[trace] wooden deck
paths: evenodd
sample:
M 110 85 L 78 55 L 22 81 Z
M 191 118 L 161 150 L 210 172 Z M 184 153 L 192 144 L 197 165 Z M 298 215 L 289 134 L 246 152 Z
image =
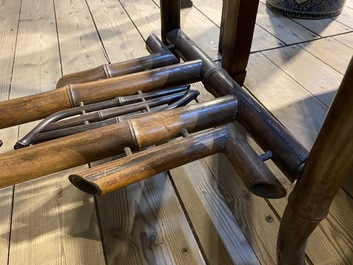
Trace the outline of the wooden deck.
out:
M 21 264 L 210 264 L 275 264 L 276 238 L 280 220 L 288 199 L 268 200 L 253 196 L 243 186 L 223 156 L 219 155 L 200 160 L 98 198 L 91 197 L 79 191 L 68 182 L 67 176 L 77 168 L 0 190 L 0 264 L 16 265 Z M 109 62 L 118 62 L 148 54 L 143 42 L 152 32 L 160 36 L 159 1 L 155 0 L 1 0 L 0 7 L 0 101 L 53 89 L 61 75 L 94 67 Z M 259 7 L 256 27 L 245 87 L 291 131 L 307 148 L 311 147 L 333 97 L 353 53 L 353 0 L 348 0 L 342 14 L 338 18 L 312 21 L 286 18 L 267 10 L 263 0 Z M 307 264 L 353 264 L 353 181 L 348 180 L 335 199 L 329 215 L 312 234 L 307 249 Z M 215 60 L 219 60 L 218 42 L 222 0 L 193 0 L 194 7 L 182 10 L 182 28 L 195 42 Z M 33 123 L 1 130 L 0 137 L 5 143 L 0 152 L 9 151 L 18 137 L 22 136 L 33 127 Z M 272 166 L 289 192 L 293 186 Z M 200 100 L 210 98 L 200 84 L 195 84 L 202 93 Z

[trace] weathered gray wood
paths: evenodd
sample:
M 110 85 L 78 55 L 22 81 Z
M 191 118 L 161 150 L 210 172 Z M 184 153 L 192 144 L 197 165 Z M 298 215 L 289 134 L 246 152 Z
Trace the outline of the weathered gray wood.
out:
M 341 13 L 338 17 L 334 18 L 337 19 L 335 20 L 353 29 L 353 22 L 351 18 L 352 18 L 353 14 L 353 9 L 347 6 L 345 7 L 344 7 Z
M 353 54 L 353 49 L 342 43 L 338 41 L 333 37 L 325 38 L 312 42 L 300 44 L 300 46 L 309 52 L 322 61 L 342 74 L 344 74 L 346 70 L 349 63 L 350 57 L 349 55 Z
M 254 52 L 267 49 L 279 47 L 284 46 L 284 43 L 279 40 L 267 31 L 260 26 L 256 24 L 255 26 L 253 42 L 252 41 L 251 51 Z M 222 10 L 222 1 L 216 0 L 217 1 L 211 0 L 193 0 L 194 7 L 198 9 L 214 23 L 218 26 L 220 26 Z
M 343 43 L 348 46 L 348 47 L 353 48 L 353 34 L 352 32 L 350 33 L 344 34 L 332 37 L 335 39 Z
M 292 20 L 298 23 L 304 27 L 310 30 L 316 34 L 322 37 L 325 37 L 333 35 L 340 34 L 348 32 L 352 30 L 351 28 L 331 18 L 326 18 L 328 19 L 311 20 L 305 19 L 294 19 Z
M 145 47 L 145 42 L 132 22 L 119 1 L 113 0 L 105 0 L 101 1 L 89 0 L 87 2 L 105 50 L 109 62 L 113 63 L 125 61 L 125 60 L 138 58 L 149 54 Z
M 10 92 L 13 67 L 14 53 L 16 45 L 17 29 L 21 5 L 21 1 L 17 0 L 12 1 L 2 1 L 0 4 L 0 44 L 1 48 L 0 53 L 0 67 L 1 71 L 0 78 L 0 101 L 8 100 Z M 0 189 L 0 213 L 1 211 L 0 220 L 0 264 L 7 264 L 8 259 L 9 241 L 11 221 L 11 217 L 13 198 L 13 187 L 9 187 L 4 189 Z M 11 143 L 15 140 L 14 136 L 18 133 L 17 127 L 0 131 L 0 139 L 5 143 L 0 149 L 1 153 L 5 152 L 11 148 Z
M 272 34 L 287 45 L 290 44 L 317 39 L 319 36 L 300 25 L 289 18 L 277 14 L 273 12 L 266 7 L 264 3 L 260 3 L 256 23 L 263 28 Z
M 42 263 L 61 264 L 65 262 L 72 264 L 100 264 L 103 260 L 103 256 L 97 225 L 93 200 L 74 189 L 66 179 L 68 172 L 61 172 L 56 174 L 16 186 L 12 227 L 10 255 L 10 264 L 37 264 Z M 33 1 L 23 1 L 19 33 L 13 80 L 12 96 L 16 97 L 50 90 L 55 88 L 55 84 L 61 73 L 58 43 L 54 12 L 53 2 L 39 1 L 34 4 Z M 21 126 L 20 136 L 24 134 L 34 125 L 32 123 Z
M 204 264 L 203 258 L 183 212 L 179 205 L 176 195 L 166 174 L 161 174 L 150 179 L 117 191 L 97 199 L 102 230 L 103 243 L 108 264 L 115 264 L 123 261 L 127 264 Z M 126 60 L 148 54 L 144 41 L 118 1 L 106 1 L 100 2 L 89 0 L 88 4 L 99 33 L 102 37 L 102 41 L 109 61 Z M 146 10 L 154 6 L 154 2 L 149 2 L 146 6 Z M 148 38 L 149 32 L 144 37 Z M 158 213 L 163 210 L 163 214 Z
M 102 234 L 106 252 L 108 264 L 116 264 L 121 263 L 134 265 L 135 264 L 205 264 L 194 237 L 182 210 L 172 186 L 167 175 L 163 173 L 141 182 L 130 185 L 123 189 L 112 192 L 99 198 L 98 202 L 99 210 L 102 226 Z
M 197 234 L 206 255 L 207 260 L 213 264 L 224 264 L 219 261 L 231 259 L 234 264 L 260 264 L 247 240 L 252 241 L 245 237 L 238 222 L 231 213 L 226 203 L 226 199 L 222 195 L 217 187 L 217 183 L 213 176 L 214 172 L 211 171 L 203 160 L 200 160 L 186 165 L 181 168 L 171 170 L 173 180 L 177 187 L 181 196 L 185 196 L 188 189 L 195 193 L 194 197 L 184 198 L 188 213 L 193 224 L 196 223 L 194 228 Z M 205 225 L 204 221 L 199 220 L 202 224 L 197 224 L 198 218 L 194 216 L 200 211 L 206 211 L 210 219 Z M 213 225 L 219 235 L 210 242 L 209 233 L 214 234 L 212 227 Z M 223 247 L 227 250 L 229 257 L 225 256 L 219 257 L 224 251 Z M 205 229 L 211 225 L 211 232 Z M 190 201 L 187 199 L 193 199 Z
M 307 53 L 306 51 L 297 46 L 292 46 L 279 49 L 263 52 L 264 55 L 281 68 L 281 70 L 285 72 L 297 81 L 301 85 L 326 105 L 329 106 L 338 87 L 342 78 L 342 74 L 338 72 L 312 55 Z
M 0 4 L 0 44 L 1 48 L 0 53 L 0 67 L 1 71 L 0 76 L 0 101 L 7 100 L 10 96 L 10 92 L 13 67 L 14 53 L 16 46 L 17 28 L 21 5 L 21 1 L 2 1 Z M 1 211 L 0 220 L 0 264 L 7 264 L 8 260 L 9 240 L 11 224 L 11 218 L 13 198 L 13 187 L 9 187 L 4 189 L 0 189 L 0 213 Z M 15 135 L 19 132 L 17 127 L 15 128 L 11 128 L 4 130 L 0 130 L 0 139 L 5 143 L 0 149 L 1 154 L 11 149 L 11 145 L 15 139 Z
M 265 106 L 269 108 L 274 115 L 303 143 L 310 149 L 327 111 L 327 107 L 313 97 L 302 87 L 295 82 L 290 76 L 286 74 L 277 66 L 260 54 L 255 54 L 251 56 L 249 66 L 249 78 L 247 79 L 246 86 Z M 308 257 L 316 264 L 320 264 L 327 261 L 338 264 L 347 261 L 351 255 L 350 243 L 346 241 L 343 234 L 337 233 L 329 215 L 328 221 L 323 221 L 309 240 L 307 251 Z M 280 200 L 270 200 L 272 204 L 280 216 L 282 215 L 286 202 L 285 198 Z M 290 192 L 293 185 L 284 179 L 282 181 Z M 340 216 L 338 208 L 337 213 L 333 212 L 333 220 Z M 350 225 L 348 222 L 344 224 L 345 229 L 349 229 Z M 317 249 L 326 249 L 321 252 Z M 276 173 L 280 176 L 282 174 Z

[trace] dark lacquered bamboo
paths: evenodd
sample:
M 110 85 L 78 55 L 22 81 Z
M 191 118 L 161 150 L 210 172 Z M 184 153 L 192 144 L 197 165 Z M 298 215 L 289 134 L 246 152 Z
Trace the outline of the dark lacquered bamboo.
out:
M 184 60 L 202 59 L 203 63 L 203 81 L 206 87 L 214 96 L 218 97 L 226 95 L 234 95 L 238 97 L 239 101 L 239 111 L 237 119 L 251 134 L 264 150 L 271 150 L 273 154 L 272 159 L 276 164 L 286 175 L 292 181 L 297 178 L 300 170 L 307 157 L 308 152 L 275 118 L 256 101 L 241 87 L 233 80 L 225 70 L 218 66 L 201 50 L 180 30 L 174 30 L 168 33 L 167 38 L 169 42 L 174 44 L 177 51 Z
M 85 192 L 95 195 L 99 195 L 107 193 L 179 166 L 217 153 L 224 152 L 238 173 L 249 190 L 257 195 L 272 198 L 277 198 L 285 196 L 286 192 L 283 187 L 248 144 L 243 136 L 239 134 L 234 125 L 227 125 L 218 128 L 193 134 L 156 147 L 151 148 L 117 160 L 91 168 L 80 173 L 71 175 L 69 179 L 75 186 Z
M 148 38 L 146 42 L 147 49 L 152 53 L 151 55 L 129 60 L 122 62 L 111 64 L 105 64 L 98 67 L 83 71 L 69 74 L 65 75 L 58 80 L 56 87 L 59 88 L 66 85 L 73 84 L 89 82 L 104 79 L 115 77 L 152 69 L 169 65 L 178 63 L 179 61 L 170 51 L 158 38 L 158 37 L 152 34 Z
M 105 109 L 85 114 L 77 117 L 65 119 L 58 122 L 52 122 L 56 120 L 69 117 L 73 114 L 75 115 L 79 114 L 86 109 L 90 109 L 90 105 L 79 107 L 66 110 L 59 113 L 55 113 L 43 120 L 27 134 L 16 142 L 14 149 L 18 149 L 34 144 L 58 138 L 77 133 L 105 126 L 116 123 L 116 119 L 112 119 L 112 118 L 131 113 L 174 102 L 185 96 L 185 92 L 180 92 L 178 93 L 159 98 L 137 103 Z M 97 121 L 105 121 L 100 123 Z
M 111 118 L 127 114 L 145 110 L 148 108 L 152 108 L 158 106 L 166 104 L 170 104 L 182 98 L 187 92 L 187 91 L 183 92 L 180 92 L 157 98 L 151 99 L 144 101 L 132 103 L 131 104 L 114 107 L 109 108 L 87 113 L 80 116 L 76 116 L 72 118 L 61 120 L 49 124 L 45 127 L 39 132 L 51 131 L 71 127 L 79 125 L 83 125 L 88 122 L 88 123 L 100 121 Z
M 329 209 L 334 197 L 341 186 L 345 177 L 352 176 L 353 168 L 353 100 L 353 59 L 350 64 L 326 117 L 313 146 L 304 168 L 303 174 L 296 184 L 294 190 L 290 195 L 288 204 L 281 223 L 278 238 L 278 264 L 289 265 L 302 265 L 305 261 L 305 246 L 308 238 L 319 222 L 327 216 Z
M 223 151 L 235 170 L 241 178 L 244 184 L 252 193 L 261 197 L 270 198 L 283 198 L 286 194 L 286 190 L 284 188 L 258 155 L 249 144 L 239 128 L 237 122 L 233 126 L 229 126 L 228 133 L 228 138 L 223 150 Z
M 216 129 L 205 133 L 200 133 L 194 136 L 189 136 L 185 138 L 175 140 L 169 143 L 160 145 L 108 163 L 69 176 L 70 181 L 78 188 L 83 191 L 93 195 L 102 195 L 155 175 L 157 174 L 207 156 L 220 152 L 223 148 L 227 133 L 227 130 L 221 129 Z
M 103 80 L 95 81 L 79 84 L 68 85 L 55 90 L 34 95 L 0 102 L 0 129 L 44 118 L 56 112 L 80 105 L 80 102 L 87 104 L 108 100 L 116 97 L 134 94 L 139 91 L 146 92 L 159 89 L 179 86 L 195 82 L 200 80 L 202 63 L 201 61 L 194 61 L 146 71 Z
M 220 42 L 220 50 L 223 55 L 222 58 L 222 66 L 238 84 L 243 85 L 246 74 L 246 68 L 250 53 L 258 6 L 260 0 L 223 0 L 223 4 L 221 24 Z
M 235 119 L 237 108 L 237 101 L 234 97 L 231 96 L 211 101 L 193 105 L 151 114 L 139 118 L 135 118 L 112 125 L 86 132 L 80 133 L 22 149 L 5 153 L 0 155 L 0 188 L 12 185 L 62 170 L 95 161 L 121 153 L 125 147 L 129 147 L 133 150 L 137 150 L 155 144 L 159 144 L 179 136 L 182 129 L 186 129 L 191 132 L 197 131 L 229 122 Z M 135 126 L 146 122 L 146 127 Z
M 161 31 L 162 41 L 167 44 L 166 38 L 166 34 L 172 30 L 180 28 L 180 19 L 181 1 L 179 0 L 172 0 L 174 1 L 166 0 L 160 0 L 160 4 L 161 26 Z
M 114 117 L 104 119 L 101 121 L 69 127 L 33 134 L 28 135 L 16 142 L 14 149 L 18 149 L 27 146 L 31 144 L 36 144 L 47 141 L 71 135 L 86 131 L 95 129 L 118 123 L 124 120 L 128 120 L 132 118 L 141 117 L 148 115 L 148 112 L 144 112 L 135 114 L 130 112 L 134 110 L 129 105 L 123 107 L 129 107 L 123 111 L 131 113 L 122 113 L 123 116 L 114 115 Z M 199 95 L 198 91 L 191 90 L 178 100 L 174 102 L 169 105 L 165 106 L 155 109 L 151 109 L 149 112 L 154 112 L 168 110 L 177 108 L 183 106 L 187 105 L 190 101 L 194 100 Z M 141 107 L 149 108 L 159 104 L 160 102 L 146 103 L 145 101 L 143 104 L 139 104 L 141 111 Z M 107 115 L 112 116 L 112 114 L 110 113 Z M 102 116 L 105 116 L 104 112 Z

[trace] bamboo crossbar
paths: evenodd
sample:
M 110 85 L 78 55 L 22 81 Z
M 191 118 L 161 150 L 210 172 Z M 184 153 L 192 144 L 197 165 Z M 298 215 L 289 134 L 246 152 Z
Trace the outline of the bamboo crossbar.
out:
M 272 159 L 291 181 L 294 181 L 300 174 L 304 163 L 308 155 L 306 148 L 281 124 L 265 109 L 256 101 L 241 87 L 234 81 L 224 69 L 218 66 L 186 35 L 180 29 L 176 29 L 171 31 L 166 35 L 167 41 L 175 46 L 175 51 L 186 61 L 190 60 L 201 59 L 203 63 L 202 70 L 203 83 L 208 91 L 216 97 L 228 95 L 235 95 L 239 100 L 239 111 L 237 119 L 247 130 L 254 138 L 264 150 L 270 150 L 273 154 Z
M 105 79 L 129 74 L 161 67 L 178 63 L 179 61 L 173 54 L 158 38 L 158 37 L 153 34 L 148 37 L 146 41 L 146 46 L 147 50 L 152 54 L 150 55 L 122 62 L 111 64 L 105 64 L 98 67 L 83 71 L 73 73 L 65 75 L 58 80 L 56 87 L 59 88 L 66 85 L 73 84 L 89 82 L 94 81 L 101 79 Z
M 285 196 L 286 192 L 284 188 L 249 145 L 242 134 L 237 131 L 235 125 L 229 124 L 220 127 L 189 135 L 182 139 L 178 139 L 171 142 L 154 147 L 99 166 L 88 169 L 80 173 L 70 175 L 69 179 L 75 186 L 83 191 L 93 195 L 101 195 L 129 185 L 160 173 L 193 161 L 218 153 L 224 152 L 243 181 L 245 185 L 250 191 L 259 196 L 271 198 L 280 198 Z
M 0 155 L 0 188 L 19 183 L 62 170 L 91 162 L 123 153 L 124 147 L 129 147 L 133 150 L 141 150 L 142 148 L 162 143 L 174 138 L 178 137 L 183 129 L 193 132 L 205 129 L 233 121 L 234 121 L 237 111 L 237 99 L 232 96 L 228 96 L 210 101 L 170 110 L 154 113 L 138 118 L 133 118 L 105 127 L 84 132 L 32 146 L 19 150 L 8 152 Z
M 0 102 L 0 129 L 44 118 L 56 112 L 73 107 L 79 106 L 80 102 L 87 104 L 98 102 L 114 98 L 120 96 L 135 94 L 139 91 L 145 92 L 159 89 L 176 87 L 199 81 L 201 78 L 201 71 L 202 63 L 199 59 L 195 61 L 184 63 L 126 75 L 113 78 L 76 84 L 68 85 L 51 91 L 25 97 Z

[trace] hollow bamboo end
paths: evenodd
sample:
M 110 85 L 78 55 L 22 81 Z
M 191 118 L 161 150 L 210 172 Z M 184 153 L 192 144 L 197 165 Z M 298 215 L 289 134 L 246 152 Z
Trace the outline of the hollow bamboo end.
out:
M 258 196 L 271 199 L 277 199 L 285 197 L 287 193 L 285 188 L 280 184 L 277 185 L 276 183 L 257 183 L 247 188 L 252 192 L 252 193 Z
M 77 175 L 73 174 L 69 176 L 69 181 L 77 188 L 82 191 L 91 195 L 100 195 L 102 194 L 102 190 L 97 186 L 93 183 L 92 183 Z

